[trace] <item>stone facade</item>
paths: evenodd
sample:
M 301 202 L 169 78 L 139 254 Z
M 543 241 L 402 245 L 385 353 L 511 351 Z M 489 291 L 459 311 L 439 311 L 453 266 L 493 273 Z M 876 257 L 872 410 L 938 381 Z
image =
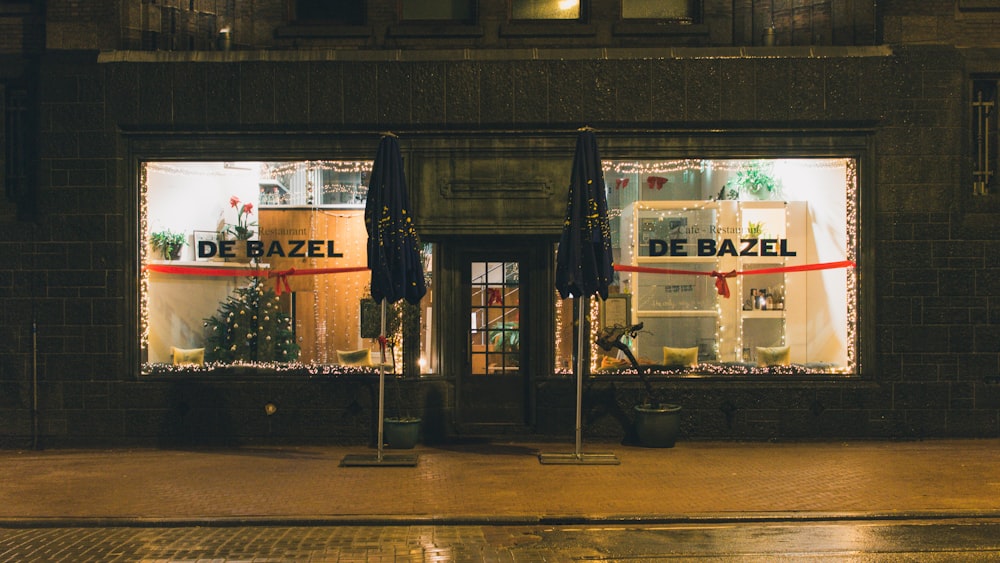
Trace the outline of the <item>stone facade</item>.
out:
M 16 215 L 23 201 L 8 197 L 0 205 L 0 309 L 0 446 L 282 442 L 363 442 L 371 439 L 373 379 L 267 375 L 237 370 L 196 379 L 144 378 L 137 376 L 137 162 L 146 157 L 229 158 L 258 156 L 279 146 L 280 153 L 315 159 L 331 149 L 357 155 L 374 148 L 378 131 L 396 131 L 421 174 L 411 185 L 419 225 L 441 241 L 500 227 L 552 241 L 560 229 L 566 188 L 550 163 L 572 146 L 572 133 L 583 124 L 599 129 L 608 154 L 626 154 L 638 144 L 672 150 L 743 145 L 762 154 L 792 149 L 855 151 L 861 161 L 860 303 L 861 373 L 847 379 L 673 379 L 661 382 L 684 407 L 685 439 L 763 439 L 997 437 L 1000 433 L 1000 284 L 999 194 L 971 194 L 970 77 L 1000 77 L 1000 46 L 987 30 L 1000 18 L 1000 6 L 947 1 L 882 3 L 879 14 L 854 2 L 773 2 L 788 8 L 790 23 L 795 7 L 817 4 L 814 16 L 842 22 L 845 6 L 854 6 L 849 30 L 830 23 L 830 35 L 798 40 L 789 26 L 783 47 L 755 47 L 754 2 L 705 2 L 694 46 L 687 34 L 656 36 L 660 46 L 640 46 L 596 17 L 618 2 L 593 2 L 593 28 L 584 39 L 561 36 L 561 24 L 536 30 L 547 48 L 530 49 L 531 37 L 505 26 L 498 2 L 482 2 L 476 49 L 456 48 L 461 39 L 417 37 L 409 48 L 390 47 L 400 28 L 375 18 L 366 37 L 308 38 L 287 21 L 280 2 L 234 3 L 221 1 L 133 3 L 48 1 L 46 47 L 28 85 L 36 100 L 34 214 L 27 220 Z M 527 142 L 540 157 L 538 177 L 550 179 L 551 193 L 517 207 L 477 207 L 482 217 L 462 223 L 469 209 L 444 210 L 436 162 L 442 151 L 466 159 L 483 154 L 483 136 L 490 137 L 486 161 Z M 596 378 L 587 385 L 587 436 L 619 439 L 626 431 L 620 406 L 640 390 L 636 380 Z M 533 433 L 552 437 L 572 434 L 574 388 L 569 379 L 543 374 L 534 377 Z M 409 402 L 425 416 L 425 441 L 448 439 L 454 389 L 453 374 L 407 381 Z M 219 51 L 214 26 L 232 19 L 235 49 Z M 10 70 L 6 90 L 22 87 L 27 71 Z M 164 26 L 168 8 L 183 25 Z M 370 14 L 392 15 L 370 0 Z

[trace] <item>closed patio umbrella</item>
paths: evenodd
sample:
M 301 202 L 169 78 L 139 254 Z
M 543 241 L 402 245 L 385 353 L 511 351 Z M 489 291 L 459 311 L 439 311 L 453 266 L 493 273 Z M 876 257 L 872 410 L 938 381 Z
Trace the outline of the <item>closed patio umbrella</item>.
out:
M 544 453 L 539 456 L 541 463 L 559 463 L 618 464 L 618 457 L 610 453 L 582 453 L 582 386 L 587 338 L 586 321 L 588 296 L 597 295 L 604 299 L 608 297 L 608 289 L 614 275 L 609 220 L 603 172 L 595 135 L 591 128 L 581 128 L 577 138 L 564 225 L 558 248 L 556 270 L 556 287 L 562 299 L 574 298 L 578 306 L 576 381 L 576 448 L 572 454 Z
M 419 251 L 419 240 L 409 212 L 409 202 L 400 147 L 395 135 L 388 133 L 381 137 L 371 173 L 365 211 L 365 222 L 368 235 L 367 251 L 368 265 L 371 272 L 370 292 L 374 300 L 381 303 L 381 329 L 379 338 L 384 350 L 386 327 L 386 305 L 403 299 L 417 305 L 426 293 L 422 260 Z M 379 385 L 377 455 L 372 459 L 368 456 L 346 456 L 342 465 L 416 465 L 416 455 L 387 456 L 383 452 L 385 365 L 383 357 L 379 363 Z

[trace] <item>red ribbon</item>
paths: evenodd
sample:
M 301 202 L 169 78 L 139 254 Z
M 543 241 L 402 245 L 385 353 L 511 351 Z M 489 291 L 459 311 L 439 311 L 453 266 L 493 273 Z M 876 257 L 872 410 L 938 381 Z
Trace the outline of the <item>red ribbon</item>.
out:
M 631 266 L 615 264 L 613 268 L 617 271 L 644 273 L 711 276 L 715 278 L 715 284 L 718 294 L 726 298 L 730 298 L 730 292 L 726 278 L 734 277 L 738 275 L 751 275 L 810 271 L 851 267 L 856 267 L 854 261 L 843 261 L 782 267 L 766 268 L 743 271 L 733 270 L 727 273 L 721 273 L 717 271 L 707 272 L 673 269 Z
M 223 277 L 255 277 L 276 278 L 276 294 L 280 295 L 284 292 L 292 292 L 287 277 L 295 275 L 312 275 L 356 272 L 370 270 L 366 267 L 321 268 L 315 269 L 304 269 L 298 270 L 294 268 L 281 271 L 271 271 L 260 268 L 208 268 L 189 266 L 174 266 L 162 264 L 150 264 L 144 267 L 149 271 L 170 274 Z
M 716 278 L 715 284 L 718 294 L 726 298 L 730 298 L 730 290 L 726 278 L 734 277 L 738 274 L 735 269 L 727 273 L 721 273 L 717 271 L 712 271 L 710 275 Z
M 364 271 L 369 271 L 368 267 L 356 267 L 330 268 L 306 269 L 298 270 L 294 268 L 282 271 L 270 272 L 268 277 L 272 277 L 276 279 L 276 294 L 280 296 L 284 291 L 291 292 L 291 288 L 287 280 L 288 276 L 303 275 L 314 275 L 325 274 L 346 273 Z
M 162 264 L 151 264 L 144 266 L 147 271 L 170 274 L 222 277 L 268 277 L 268 271 L 260 268 L 212 268 L 188 266 L 177 266 Z

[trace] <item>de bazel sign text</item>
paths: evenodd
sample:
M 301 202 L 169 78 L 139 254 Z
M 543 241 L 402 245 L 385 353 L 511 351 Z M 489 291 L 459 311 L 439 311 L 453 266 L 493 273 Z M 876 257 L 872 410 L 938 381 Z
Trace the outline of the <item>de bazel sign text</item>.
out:
M 711 224 L 706 227 L 702 225 L 688 225 L 675 227 L 672 231 L 669 239 L 649 238 L 649 256 L 769 256 L 774 257 L 795 256 L 795 251 L 788 247 L 788 239 L 780 238 L 749 236 L 741 227 Z M 685 235 L 697 235 L 702 233 L 716 236 L 709 238 L 679 238 Z M 720 238 L 718 235 L 734 235 L 741 238 Z
M 733 239 L 727 238 L 719 240 L 706 238 L 695 239 L 696 249 L 696 256 L 702 257 L 725 256 L 747 256 L 780 257 L 796 256 L 796 252 L 788 248 L 788 240 L 783 238 L 767 239 L 747 238 Z M 666 240 L 660 239 L 650 239 L 648 243 L 649 256 L 690 256 L 686 247 L 689 243 L 689 239 L 683 238 Z
M 299 239 L 282 241 L 274 240 L 269 242 L 257 240 L 224 240 L 220 241 L 198 240 L 196 252 L 198 258 L 212 258 L 217 256 L 223 258 L 237 258 L 237 246 L 244 246 L 239 250 L 245 250 L 245 256 L 252 258 L 287 257 L 292 258 L 342 258 L 343 254 L 335 251 L 335 241 L 318 239 L 312 240 Z

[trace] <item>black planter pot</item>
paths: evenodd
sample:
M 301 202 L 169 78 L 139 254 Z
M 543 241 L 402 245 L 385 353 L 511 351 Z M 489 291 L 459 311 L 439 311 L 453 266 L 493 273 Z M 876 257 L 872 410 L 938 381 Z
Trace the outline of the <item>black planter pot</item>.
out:
M 410 449 L 414 448 L 418 440 L 421 418 L 415 418 L 398 419 L 394 418 L 386 418 L 383 422 L 383 437 L 388 448 L 395 449 Z
M 679 432 L 681 405 L 663 404 L 655 408 L 648 405 L 638 405 L 634 407 L 635 417 L 635 429 L 639 444 L 646 447 L 669 448 L 674 446 Z

